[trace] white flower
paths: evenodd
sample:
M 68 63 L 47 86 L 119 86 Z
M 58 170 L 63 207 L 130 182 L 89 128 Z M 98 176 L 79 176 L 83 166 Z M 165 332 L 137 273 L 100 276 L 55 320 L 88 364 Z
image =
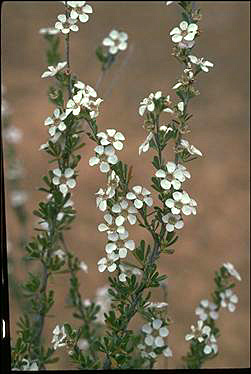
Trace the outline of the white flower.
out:
M 143 344 L 140 344 L 136 347 L 141 351 L 140 354 L 141 352 L 141 357 L 144 358 L 148 359 L 152 358 L 156 358 L 158 356 L 151 350 L 150 352 L 146 352 L 146 349 L 149 349 L 149 347 L 147 347 Z
M 79 115 L 80 111 L 81 111 L 82 99 L 82 94 L 80 90 L 77 94 L 72 97 L 72 99 L 69 99 L 66 105 L 66 110 L 65 112 L 67 117 L 72 111 L 72 113 L 75 116 Z
M 101 132 L 97 133 L 97 137 L 101 139 L 100 141 L 101 145 L 105 146 L 107 145 L 111 145 L 117 150 L 122 150 L 123 148 L 123 143 L 122 143 L 125 139 L 124 135 L 120 132 L 118 132 L 114 129 L 106 129 L 106 134 L 105 132 Z
M 13 371 L 38 371 L 39 369 L 39 368 L 36 362 L 35 361 L 31 362 L 30 362 L 26 359 L 22 359 L 22 363 L 25 363 L 23 364 L 21 369 L 16 368 L 12 368 Z
M 151 196 L 151 192 L 149 191 L 145 188 L 141 186 L 135 186 L 132 188 L 133 192 L 128 192 L 126 196 L 127 199 L 130 200 L 134 200 L 134 205 L 137 209 L 141 209 L 143 207 L 143 203 L 144 203 L 149 207 L 151 207 L 153 204 L 153 200 Z
M 106 214 L 105 216 L 104 214 L 104 218 L 106 222 L 107 223 L 102 223 L 98 225 L 98 230 L 101 232 L 107 231 L 108 235 L 110 233 L 119 233 L 123 234 L 125 231 L 124 225 L 123 227 L 122 224 L 117 224 L 121 222 L 116 222 L 114 218 L 111 214 Z
M 116 189 L 118 187 L 120 180 L 119 176 L 112 170 L 108 175 L 108 179 L 107 184 L 108 182 L 107 194 L 112 197 L 115 195 Z
M 21 161 L 17 159 L 14 159 L 11 164 L 7 170 L 6 177 L 7 179 L 12 180 L 19 179 L 23 177 L 24 175 L 24 170 L 23 165 Z
M 177 83 L 171 88 L 175 90 L 182 86 L 182 83 L 180 82 Z
M 188 56 L 190 60 L 193 64 L 199 65 L 201 69 L 205 72 L 208 72 L 209 71 L 208 67 L 213 67 L 214 65 L 214 64 L 208 61 L 204 61 L 203 62 L 204 58 L 200 58 L 200 59 L 195 56 L 191 55 Z
M 206 344 L 203 350 L 204 353 L 207 354 L 211 354 L 212 352 L 216 354 L 218 351 L 218 347 L 216 339 L 214 335 L 212 333 L 206 340 Z
M 106 245 L 105 250 L 108 255 L 114 252 L 114 251 L 118 252 L 119 258 L 124 258 L 127 256 L 127 252 L 128 250 L 133 251 L 135 248 L 135 242 L 132 240 L 127 240 L 128 238 L 128 232 L 126 231 L 123 233 L 112 233 L 108 234 L 108 240 L 113 240 L 107 244 Z
M 178 103 L 177 106 L 179 111 L 183 113 L 184 111 L 184 101 L 183 103 L 182 101 Z
M 192 333 L 185 336 L 185 340 L 188 341 L 192 339 L 197 339 L 200 343 L 204 341 L 206 337 L 207 337 L 210 335 L 211 329 L 208 325 L 203 326 L 203 322 L 202 320 L 198 320 L 197 323 L 197 329 L 193 324 L 191 327 Z
M 26 192 L 19 190 L 13 190 L 10 197 L 11 205 L 15 208 L 19 207 L 23 205 L 24 205 L 27 200 L 28 197 Z
M 189 172 L 184 165 L 180 164 L 179 165 L 178 163 L 177 168 L 174 172 L 174 174 L 175 178 L 179 180 L 180 182 L 184 182 L 186 178 L 190 179 L 191 177 L 190 173 Z
M 213 320 L 217 320 L 219 316 L 219 313 L 215 310 L 217 309 L 217 305 L 213 303 L 206 299 L 202 299 L 204 300 L 201 300 L 199 305 L 195 310 L 195 314 L 198 315 L 200 320 L 204 321 L 208 319 L 209 317 L 213 319 Z
M 181 43 L 185 44 L 194 40 L 196 33 L 197 35 L 198 30 L 198 26 L 194 23 L 189 24 L 185 21 L 182 21 L 179 26 L 180 27 L 176 27 L 171 30 L 170 34 L 172 37 L 172 41 L 175 43 Z
M 97 118 L 99 114 L 99 108 L 100 104 L 104 101 L 102 100 L 104 99 L 98 98 L 94 101 L 95 100 L 89 100 L 89 98 L 88 97 L 84 97 L 82 101 L 81 100 L 81 105 L 87 109 L 89 110 L 89 114 L 92 119 L 95 118 Z
M 193 81 L 194 75 L 194 73 L 192 67 L 190 63 L 187 64 L 188 68 L 184 69 L 184 73 L 187 77 L 189 81 Z
M 173 113 L 173 110 L 169 107 L 173 104 L 172 103 L 170 99 L 170 95 L 169 95 L 167 96 L 166 96 L 164 101 L 165 107 L 163 110 L 163 112 Z M 160 93 L 161 95 L 161 92 Z
M 53 136 L 57 133 L 56 132 L 57 129 L 62 132 L 66 129 L 66 124 L 65 126 L 64 120 L 67 116 L 66 113 L 64 113 L 60 114 L 60 109 L 58 108 L 56 108 L 53 113 L 53 115 L 52 117 L 48 117 L 44 122 L 45 127 L 46 126 L 49 126 L 49 130 L 48 131 L 51 136 Z
M 47 221 L 40 221 L 36 223 L 39 224 L 39 229 L 46 230 L 44 231 L 49 231 L 49 225 Z
M 80 91 L 83 97 L 88 97 L 86 98 L 92 97 L 96 98 L 97 97 L 97 93 L 96 92 L 91 86 L 87 85 L 80 81 L 78 81 L 78 82 L 74 84 L 74 87 L 78 88 L 79 91 L 78 92 Z
M 197 155 L 202 156 L 202 155 L 201 151 L 192 145 L 190 145 L 188 141 L 183 139 L 181 139 L 180 144 L 181 147 L 186 149 L 191 155 Z
M 89 348 L 89 344 L 87 340 L 85 339 L 79 339 L 78 343 L 77 344 L 78 348 L 81 350 L 85 351 Z
M 94 156 L 89 159 L 89 165 L 92 166 L 99 164 L 100 168 L 101 173 L 108 173 L 110 170 L 110 165 L 115 165 L 118 161 L 118 159 L 112 146 L 107 146 L 105 147 L 101 145 L 97 145 L 94 149 L 97 155 L 98 156 Z
M 63 219 L 64 215 L 64 213 L 63 212 L 59 212 L 57 215 L 56 219 L 59 221 L 61 221 Z
M 154 134 L 151 132 L 150 132 L 143 143 L 140 145 L 139 150 L 139 154 L 140 156 L 142 152 L 147 152 L 149 149 L 150 144 L 150 140 L 153 138 Z
M 107 286 L 103 286 L 105 287 L 98 288 L 96 293 L 96 297 L 95 300 L 96 304 L 100 306 L 100 309 L 96 316 L 96 322 L 98 322 L 104 324 L 105 324 L 105 318 L 104 313 L 106 313 L 109 311 L 111 303 L 111 298 L 108 292 L 108 288 Z
M 174 215 L 176 214 L 180 214 L 181 210 L 185 215 L 191 215 L 189 214 L 193 213 L 193 208 L 190 204 L 191 199 L 188 194 L 185 191 L 181 192 L 177 192 L 177 191 L 172 194 L 173 198 L 170 198 L 165 201 L 165 205 L 169 208 L 171 209 L 171 211 Z
M 61 14 L 56 18 L 58 18 L 58 22 L 56 22 L 55 27 L 56 29 L 60 30 L 63 34 L 67 34 L 71 31 L 77 32 L 79 29 L 77 25 L 76 24 L 77 20 L 70 17 L 68 18 L 67 19 L 65 14 Z
M 123 272 L 119 274 L 119 280 L 122 282 L 126 282 L 127 276 L 127 275 Z
M 128 276 L 130 276 L 132 274 L 137 275 L 141 275 L 142 273 L 142 271 L 137 268 L 133 267 L 129 265 L 124 264 L 120 264 L 119 267 L 121 271 L 121 273 L 119 275 L 119 279 L 121 282 L 125 282 Z
M 116 223 L 118 223 L 123 224 L 127 219 L 131 225 L 135 224 L 137 220 L 135 214 L 137 214 L 137 209 L 133 206 L 129 206 L 128 201 L 124 199 L 124 200 L 118 203 L 113 205 L 112 210 L 113 213 L 119 214 L 117 218 L 116 219 Z
M 79 265 L 81 270 L 85 272 L 86 273 L 88 273 L 88 265 L 83 261 L 81 261 Z
M 67 4 L 68 5 L 73 8 L 72 9 L 70 15 L 71 19 L 77 20 L 78 19 L 83 23 L 87 22 L 89 19 L 89 17 L 87 13 L 93 13 L 93 10 L 91 6 L 87 4 L 86 3 L 85 5 L 86 1 L 68 1 Z
M 169 213 L 162 217 L 162 220 L 165 224 L 166 222 L 166 230 L 169 232 L 173 232 L 175 228 L 178 229 L 180 229 L 184 227 L 184 223 L 180 215 L 175 215 L 171 213 Z
M 140 116 L 143 116 L 146 110 L 150 111 L 148 112 L 153 112 L 155 108 L 154 99 L 157 100 L 162 96 L 162 92 L 161 91 L 157 91 L 155 94 L 151 93 L 149 95 L 146 99 L 145 97 L 141 103 L 140 101 L 139 112 Z
M 148 352 L 148 355 L 150 355 L 150 357 L 156 357 L 156 354 L 152 351 L 156 348 L 165 346 L 165 343 L 164 338 L 168 336 L 169 335 L 169 331 L 167 327 L 168 326 L 163 325 L 163 321 L 160 319 L 153 319 L 152 321 L 144 325 L 143 325 L 141 329 L 144 334 L 146 334 L 144 341 L 145 345 L 151 350 L 154 355 Z M 144 349 L 146 348 L 141 347 Z
M 52 180 L 52 183 L 57 186 L 59 185 L 59 189 L 63 195 L 66 195 L 68 191 L 68 188 L 73 188 L 76 186 L 76 182 L 74 178 L 72 178 L 74 175 L 74 170 L 70 168 L 65 169 L 65 170 L 62 174 L 62 171 L 58 168 L 57 168 L 53 170 L 53 172 L 54 176 Z
M 96 205 L 99 210 L 104 211 L 102 212 L 106 211 L 107 207 L 107 199 L 111 198 L 110 197 L 108 193 L 107 195 L 107 191 L 104 191 L 101 187 L 96 193 L 97 196 L 96 201 Z
M 227 289 L 225 292 L 221 292 L 220 294 L 221 302 L 221 306 L 225 308 L 226 306 L 230 312 L 234 312 L 236 308 L 236 304 L 238 303 L 238 297 L 236 294 L 235 295 L 231 289 Z
M 54 145 L 57 142 L 61 135 L 61 132 L 56 132 L 54 136 L 50 138 L 50 140 Z M 39 150 L 45 150 L 49 147 L 49 143 L 47 142 L 41 145 L 40 146 Z
M 4 117 L 8 117 L 12 112 L 10 109 L 9 105 L 5 99 L 2 99 L 1 102 L 1 115 L 4 119 Z
M 82 304 L 86 307 L 90 306 L 92 303 L 90 299 L 84 299 L 82 302 Z
M 241 281 L 241 277 L 240 275 L 234 267 L 234 265 L 229 262 L 225 263 L 223 265 L 230 275 L 234 277 L 238 280 Z
M 167 1 L 166 4 L 167 6 L 171 5 L 174 1 Z
M 161 182 L 160 183 L 161 187 L 165 190 L 168 190 L 173 186 L 174 189 L 179 190 L 181 187 L 181 182 L 184 182 L 186 178 L 190 178 L 191 176 L 190 174 L 183 165 L 176 165 L 175 163 L 171 162 L 167 162 L 166 167 L 167 172 L 159 168 L 155 174 L 156 177 L 161 178 Z
M 59 33 L 61 31 L 52 27 L 48 27 L 50 28 L 41 28 L 39 31 L 40 34 L 53 35 L 55 35 Z
M 59 249 L 60 250 L 55 250 L 57 251 L 53 252 L 53 256 L 59 257 L 58 258 L 62 261 L 64 261 L 66 256 L 66 254 L 63 250 Z
M 119 258 L 119 255 L 118 255 L 113 252 L 113 253 L 107 255 L 109 256 L 105 257 L 104 257 L 99 260 L 97 264 L 98 264 L 98 268 L 99 272 L 103 272 L 107 269 L 109 272 L 113 272 L 116 270 L 117 266 L 116 262 Z
M 60 326 L 58 325 L 57 324 L 53 331 L 53 338 L 51 342 L 53 344 L 54 342 L 54 350 L 55 350 L 59 347 L 65 346 L 66 344 L 65 339 L 67 336 L 65 332 L 65 329 L 63 325 L 60 329 Z
M 119 182 L 119 178 L 113 170 L 108 176 L 108 186 L 106 190 L 103 190 L 101 187 L 96 193 L 97 197 L 96 200 L 96 205 L 102 212 L 106 211 L 107 207 L 107 200 L 111 198 L 115 195 L 115 191 L 117 187 Z
M 161 125 L 159 129 L 160 131 L 164 131 L 167 135 L 168 132 L 172 132 L 173 131 L 172 127 L 168 127 L 165 125 Z
M 13 126 L 9 126 L 5 129 L 3 129 L 3 136 L 5 140 L 9 143 L 13 144 L 17 144 L 21 141 L 22 137 L 22 131 L 16 127 L 12 125 Z
M 67 65 L 67 64 L 66 60 L 65 62 L 59 62 L 56 67 L 52 66 L 48 66 L 48 70 L 43 73 L 41 77 L 41 78 L 52 77 L 54 76 Z
M 168 305 L 168 303 L 164 302 L 150 302 L 144 306 L 147 308 L 155 308 L 159 309 L 166 308 Z
M 102 43 L 104 46 L 108 46 L 109 48 L 109 53 L 114 55 L 116 54 L 120 51 L 125 50 L 127 49 L 127 45 L 128 35 L 124 32 L 119 32 L 116 30 L 112 30 L 109 34 L 109 36 L 104 39 Z
M 173 355 L 172 351 L 168 346 L 167 349 L 166 347 L 162 353 L 164 354 L 164 356 L 168 358 L 168 357 L 172 357 Z

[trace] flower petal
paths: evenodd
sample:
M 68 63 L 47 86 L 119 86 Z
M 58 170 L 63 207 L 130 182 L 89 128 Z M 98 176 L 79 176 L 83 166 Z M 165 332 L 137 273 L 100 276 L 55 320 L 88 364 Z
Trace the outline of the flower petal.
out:
M 95 157 L 91 157 L 89 160 L 89 165 L 92 166 L 93 166 L 99 163 L 100 161 L 100 159 L 99 158 L 94 156 Z
M 136 194 L 140 194 L 142 191 L 142 187 L 140 186 L 135 186 L 134 185 L 133 190 Z
M 122 216 L 118 216 L 115 220 L 116 225 L 119 226 L 123 225 L 124 221 L 125 223 L 125 218 Z
M 172 40 L 174 43 L 178 43 L 182 41 L 181 40 L 184 38 L 180 35 L 178 34 L 176 34 L 172 36 Z
M 106 243 L 105 250 L 107 253 L 111 253 L 116 250 L 117 247 L 115 243 L 108 243 L 107 245 Z
M 103 162 L 103 160 L 100 165 L 100 170 L 102 173 L 106 173 L 109 172 L 110 168 L 109 164 L 107 162 Z
M 125 247 L 129 249 L 131 251 L 133 251 L 135 248 L 135 242 L 133 240 L 129 240 L 125 242 Z
M 141 209 L 143 206 L 143 202 L 140 200 L 136 198 L 134 202 L 134 204 L 137 209 Z

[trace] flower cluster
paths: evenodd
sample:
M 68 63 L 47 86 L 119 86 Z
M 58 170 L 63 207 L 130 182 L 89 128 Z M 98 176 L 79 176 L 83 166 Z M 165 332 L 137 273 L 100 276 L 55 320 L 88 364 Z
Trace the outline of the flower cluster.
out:
M 106 38 L 105 37 L 102 43 L 104 45 L 102 46 L 109 47 L 108 50 L 111 55 L 116 55 L 119 51 L 123 51 L 127 49 L 128 41 L 128 37 L 127 33 L 123 32 L 120 32 L 114 29 L 113 29 Z
M 96 118 L 99 114 L 99 106 L 103 100 L 101 98 L 97 98 L 97 94 L 95 90 L 90 86 L 80 81 L 74 84 L 74 88 L 73 90 L 74 94 L 72 98 L 67 101 L 66 108 L 66 113 L 67 117 L 71 112 L 74 116 L 78 116 L 82 110 L 87 110 L 91 118 Z
M 136 224 L 137 220 L 136 216 L 138 212 L 143 206 L 145 204 L 150 207 L 153 203 L 150 191 L 141 186 L 134 186 L 131 191 L 126 194 L 126 197 L 115 203 L 110 207 L 111 214 L 105 214 L 104 219 L 106 223 L 101 223 L 98 227 L 99 232 L 107 232 L 108 243 L 106 244 L 105 249 L 107 256 L 102 258 L 98 261 L 98 269 L 101 273 L 107 269 L 110 273 L 120 268 L 121 275 L 120 273 L 119 278 L 122 282 L 126 280 L 126 276 L 130 273 L 130 269 L 124 269 L 117 265 L 117 261 L 126 257 L 129 251 L 133 251 L 135 248 L 135 244 L 134 240 L 128 239 L 129 234 L 124 225 L 128 222 L 131 225 Z M 133 201 L 133 204 L 130 202 Z
M 96 295 L 94 300 L 95 302 L 100 308 L 99 312 L 97 313 L 95 322 L 102 324 L 105 324 L 105 313 L 108 313 L 109 310 L 111 305 L 111 297 L 108 292 L 108 288 L 110 288 L 106 285 L 102 287 L 101 287 L 96 290 Z M 83 299 L 83 306 L 87 306 L 91 305 L 91 301 L 89 299 L 85 299 L 84 301 Z
M 66 346 L 66 341 L 65 341 L 67 337 L 65 330 L 64 324 L 61 328 L 59 325 L 56 325 L 56 326 L 53 331 L 53 337 L 51 342 L 53 345 L 54 350 L 55 350 L 59 347 Z
M 66 1 L 68 2 L 64 2 L 64 3 L 68 10 L 67 15 L 65 14 L 61 14 L 57 16 L 58 21 L 55 24 L 55 29 L 60 31 L 64 34 L 69 34 L 71 30 L 72 31 L 77 32 L 79 29 L 77 22 L 78 20 L 83 23 L 86 23 L 89 19 L 89 14 L 93 12 L 92 8 L 90 5 L 86 4 L 86 1 Z
M 197 205 L 196 201 L 189 196 L 188 193 L 183 190 L 182 183 L 191 178 L 190 172 L 181 163 L 176 161 L 174 162 L 169 161 L 155 172 L 155 176 L 159 182 L 157 186 L 159 192 L 162 190 L 163 196 L 168 196 L 165 200 L 165 205 L 168 209 L 162 217 L 162 221 L 166 224 L 166 229 L 169 233 L 177 229 L 181 229 L 184 225 L 181 214 L 188 215 L 192 214 L 195 215 Z M 163 96 L 161 91 L 158 91 L 154 94 L 152 93 L 139 104 L 139 114 L 142 116 L 146 114 L 148 123 L 150 122 L 152 117 L 158 116 L 162 112 L 168 112 L 173 114 L 177 113 L 178 117 L 183 116 L 185 105 L 183 101 L 179 102 L 177 105 L 173 105 L 170 99 L 170 96 Z M 159 137 L 167 136 L 169 133 L 173 134 L 173 127 L 162 126 L 157 129 L 156 135 L 152 128 L 145 141 L 139 148 L 139 153 L 148 151 L 151 140 L 156 148 L 160 148 Z M 188 153 L 201 154 L 194 146 L 189 146 L 189 143 L 181 139 L 179 147 L 186 147 L 191 151 Z
M 97 98 L 97 94 L 95 90 L 90 86 L 78 80 L 74 85 L 72 92 L 74 96 L 67 101 L 65 110 L 58 108 L 54 110 L 53 114 L 45 119 L 44 124 L 48 128 L 48 132 L 50 136 L 50 140 L 53 144 L 57 143 L 66 130 L 70 115 L 77 117 L 81 116 L 81 114 L 86 113 L 92 118 L 96 118 L 99 114 L 99 106 L 103 100 L 101 98 Z M 42 77 L 52 77 L 56 75 L 60 70 L 66 66 L 66 62 L 62 63 L 59 63 L 56 67 L 50 66 L 47 68 L 50 70 L 43 73 Z M 48 150 L 49 143 L 47 142 L 40 146 L 40 150 Z
M 21 369 L 16 368 L 12 368 L 13 371 L 38 371 L 39 369 L 39 368 L 36 362 L 35 361 L 31 362 L 30 363 L 27 359 L 23 359 L 22 362 L 23 363 Z
M 204 323 L 202 320 L 198 320 L 197 322 L 197 326 L 196 328 L 193 324 L 191 327 L 191 333 L 186 335 L 185 338 L 186 341 L 195 340 L 193 341 L 198 341 L 199 343 L 203 343 L 203 350 L 204 354 L 217 353 L 218 349 L 217 342 L 215 337 L 213 333 L 212 335 L 211 327 L 207 325 L 204 325 Z
M 116 191 L 120 183 L 120 178 L 113 169 L 113 166 L 117 164 L 119 160 L 115 152 L 123 149 L 123 142 L 125 139 L 124 135 L 114 129 L 107 129 L 106 131 L 98 132 L 96 136 L 99 144 L 94 148 L 96 155 L 89 159 L 89 166 L 98 165 L 101 172 L 107 175 L 107 185 L 106 189 L 100 188 L 97 192 L 96 204 L 99 210 L 105 213 L 104 218 L 105 222 L 98 225 L 99 232 L 106 232 L 108 241 L 105 247 L 106 257 L 102 257 L 97 263 L 99 272 L 107 271 L 112 272 L 119 269 L 119 277 L 120 281 L 124 282 L 131 271 L 120 266 L 118 262 L 126 257 L 130 251 L 135 250 L 135 242 L 129 238 L 129 234 L 125 227 L 126 224 L 132 225 L 136 224 L 137 220 L 136 216 L 139 210 L 145 204 L 150 207 L 153 203 L 151 192 L 141 186 L 135 186 L 123 196 L 115 199 Z
M 144 335 L 144 344 L 138 344 L 138 348 L 141 352 L 141 357 L 149 359 L 156 359 L 159 351 L 155 348 L 164 348 L 161 352 L 166 357 L 172 357 L 172 352 L 165 342 L 165 338 L 169 335 L 169 331 L 165 323 L 160 319 L 153 319 L 152 321 L 142 326 L 141 330 Z
M 164 98 L 165 103 L 167 104 L 165 108 L 163 110 L 164 112 L 173 113 L 173 110 L 167 105 L 169 104 L 170 105 L 171 104 L 170 100 L 170 96 L 164 97 L 163 98 L 162 93 L 161 91 L 157 91 L 154 95 L 154 93 L 150 93 L 148 97 L 143 99 L 140 103 L 139 109 L 139 113 L 141 117 L 142 116 L 146 113 L 144 112 L 153 112 L 155 109 L 156 105 L 160 99 Z

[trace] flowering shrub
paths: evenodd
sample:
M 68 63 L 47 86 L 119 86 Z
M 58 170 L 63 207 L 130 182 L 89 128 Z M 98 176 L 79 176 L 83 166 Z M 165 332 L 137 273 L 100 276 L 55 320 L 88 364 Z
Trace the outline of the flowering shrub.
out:
M 182 74 L 172 88 L 177 100 L 159 91 L 139 100 L 138 112 L 144 123 L 146 138 L 139 147 L 140 158 L 151 148 L 156 152 L 151 163 L 155 169 L 151 186 L 140 186 L 132 173 L 132 167 L 120 160 L 119 153 L 126 144 L 125 135 L 115 128 L 99 129 L 97 121 L 106 99 L 99 98 L 98 90 L 83 82 L 72 73 L 70 65 L 70 39 L 80 26 L 92 18 L 93 8 L 84 1 L 63 1 L 65 13 L 58 15 L 55 27 L 39 30 L 48 43 L 47 57 L 49 65 L 41 76 L 53 82 L 49 89 L 49 99 L 56 109 L 43 121 L 48 130 L 48 139 L 39 149 L 51 156 L 50 165 L 53 164 L 43 178 L 44 185 L 39 190 L 47 195 L 34 212 L 39 219 L 40 228 L 37 235 L 26 245 L 27 259 L 40 261 L 43 270 L 41 274 L 29 273 L 28 280 L 23 286 L 24 293 L 30 303 L 30 310 L 20 320 L 17 340 L 12 346 L 12 370 L 45 370 L 49 364 L 57 361 L 56 352 L 60 349 L 66 350 L 72 363 L 79 369 L 112 369 L 153 368 L 161 354 L 169 360 L 175 353 L 175 347 L 170 347 L 167 338 L 171 332 L 167 297 L 164 302 L 151 302 L 151 288 L 162 288 L 166 292 L 166 275 L 159 274 L 156 261 L 166 254 L 174 254 L 173 246 L 188 219 L 197 213 L 197 202 L 182 188 L 191 178 L 190 169 L 183 164 L 202 156 L 201 152 L 185 138 L 190 129 L 188 122 L 192 116 L 189 112 L 189 101 L 200 93 L 193 85 L 200 73 L 209 71 L 213 63 L 190 54 L 200 34 L 200 10 L 194 8 L 192 2 L 182 1 L 177 3 L 182 9 L 182 21 L 169 32 L 173 45 L 173 55 L 182 65 Z M 104 235 L 104 256 L 97 261 L 98 272 L 109 272 L 109 285 L 98 291 L 94 300 L 82 300 L 77 272 L 81 270 L 87 272 L 89 267 L 69 250 L 64 238 L 64 231 L 70 228 L 76 216 L 71 192 L 78 186 L 78 165 L 81 159 L 80 150 L 84 145 L 82 138 L 84 121 L 88 126 L 85 136 L 95 143 L 94 153 L 89 159 L 89 166 L 94 168 L 104 176 L 105 182 L 96 192 L 96 205 L 103 215 L 103 221 L 97 225 L 97 230 Z M 215 289 L 212 294 L 212 300 L 202 299 L 195 311 L 198 320 L 185 337 L 188 344 L 188 352 L 183 358 L 184 368 L 201 368 L 204 363 L 218 354 L 218 344 L 219 330 L 216 324 L 221 307 L 233 312 L 239 299 L 232 291 L 231 277 L 242 279 L 231 263 L 224 263 L 215 274 Z M 60 326 L 56 324 L 51 334 L 51 344 L 46 348 L 42 339 L 45 318 L 55 302 L 53 290 L 48 287 L 48 278 L 66 272 L 70 274 L 69 298 L 74 317 L 82 322 L 79 328 L 67 322 Z M 96 50 L 102 71 L 109 69 L 118 57 L 128 46 L 128 35 L 124 32 L 113 29 Z M 142 240 L 137 244 L 132 238 L 131 228 L 137 224 L 148 232 L 153 240 L 149 244 Z M 134 330 L 129 329 L 130 322 L 137 313 L 142 319 L 142 326 Z M 66 61 L 62 61 L 59 51 L 60 37 L 65 39 Z M 165 151 L 168 144 L 173 144 L 174 154 L 172 159 L 166 159 Z

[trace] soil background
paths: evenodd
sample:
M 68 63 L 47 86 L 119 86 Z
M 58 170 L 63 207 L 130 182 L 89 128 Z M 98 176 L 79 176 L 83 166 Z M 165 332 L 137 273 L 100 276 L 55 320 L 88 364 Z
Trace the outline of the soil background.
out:
M 160 273 L 168 274 L 169 312 L 173 322 L 170 328 L 169 344 L 175 354 L 168 364 L 168 368 L 178 368 L 188 346 L 183 338 L 196 320 L 194 310 L 201 299 L 210 297 L 214 273 L 223 263 L 229 261 L 235 265 L 242 277 L 242 282 L 237 284 L 236 291 L 239 296 L 239 303 L 234 314 L 222 309 L 218 323 L 221 333 L 218 357 L 206 363 L 205 368 L 241 368 L 249 366 L 249 334 L 250 328 L 249 295 L 250 287 L 249 272 L 250 254 L 249 231 L 249 79 L 249 47 L 250 43 L 249 22 L 250 3 L 243 1 L 198 1 L 203 17 L 201 24 L 202 32 L 193 51 L 197 57 L 203 56 L 215 64 L 211 72 L 200 75 L 196 86 L 202 93 L 191 101 L 190 110 L 194 115 L 190 122 L 192 130 L 187 139 L 202 151 L 203 157 L 187 165 L 193 177 L 186 184 L 186 189 L 198 203 L 198 211 L 196 216 L 185 217 L 185 226 L 175 247 L 175 255 L 162 257 L 158 265 Z M 151 92 L 159 90 L 176 98 L 171 88 L 181 72 L 181 65 L 171 56 L 172 44 L 168 32 L 180 22 L 180 8 L 174 4 L 167 7 L 160 1 L 92 1 L 94 12 L 87 24 L 80 24 L 80 31 L 71 35 L 71 69 L 82 81 L 94 87 L 100 73 L 100 66 L 95 56 L 95 48 L 114 27 L 128 33 L 131 49 L 119 56 L 117 62 L 104 79 L 97 95 L 104 98 L 98 120 L 99 129 L 116 128 L 126 135 L 125 147 L 119 154 L 120 159 L 129 164 L 133 164 L 133 183 L 149 187 L 153 169 L 151 162 L 153 151 L 138 156 L 138 148 L 146 136 L 142 120 L 138 113 L 139 102 Z M 23 162 L 26 173 L 21 185 L 29 194 L 27 206 L 30 213 L 45 196 L 36 190 L 41 184 L 41 176 L 46 174 L 48 166 L 46 153 L 37 150 L 47 139 L 47 131 L 43 123 L 53 109 L 46 96 L 49 80 L 40 78 L 47 67 L 45 52 L 46 43 L 38 29 L 54 25 L 57 15 L 63 12 L 62 2 L 32 1 L 4 1 L 1 10 L 2 56 L 2 82 L 6 88 L 5 98 L 11 107 L 13 124 L 23 131 L 23 139 L 17 147 L 19 157 Z M 97 224 L 102 223 L 102 213 L 95 207 L 95 193 L 105 180 L 96 167 L 89 167 L 88 160 L 93 154 L 94 146 L 87 138 L 79 168 L 78 186 L 74 191 L 73 197 L 78 214 L 71 231 L 66 234 L 66 239 L 72 249 L 88 264 L 89 272 L 80 274 L 81 290 L 84 298 L 94 297 L 97 288 L 107 283 L 107 273 L 98 273 L 96 263 L 104 254 L 105 236 L 97 231 Z M 47 318 L 45 328 L 45 340 L 49 343 L 54 326 L 72 320 L 71 311 L 63 309 L 68 277 L 60 275 L 49 285 L 56 289 L 56 302 L 51 313 L 56 318 Z M 21 262 L 21 251 L 14 246 L 20 236 L 20 228 L 9 202 L 9 190 L 6 182 L 6 210 L 8 237 L 12 244 L 11 255 L 15 260 L 14 273 L 20 281 L 27 277 Z M 19 309 L 15 299 L 10 299 L 11 334 L 14 341 Z M 130 230 L 131 236 L 137 241 L 149 238 L 142 229 L 133 226 Z M 65 357 L 62 362 L 52 365 L 47 369 L 64 369 L 72 367 Z M 36 219 L 29 213 L 29 237 L 31 237 Z M 162 294 L 154 291 L 153 300 L 162 300 Z M 157 368 L 166 368 L 166 363 L 160 359 Z M 123 64 L 123 58 L 129 60 Z M 62 349 L 61 355 L 66 356 Z

